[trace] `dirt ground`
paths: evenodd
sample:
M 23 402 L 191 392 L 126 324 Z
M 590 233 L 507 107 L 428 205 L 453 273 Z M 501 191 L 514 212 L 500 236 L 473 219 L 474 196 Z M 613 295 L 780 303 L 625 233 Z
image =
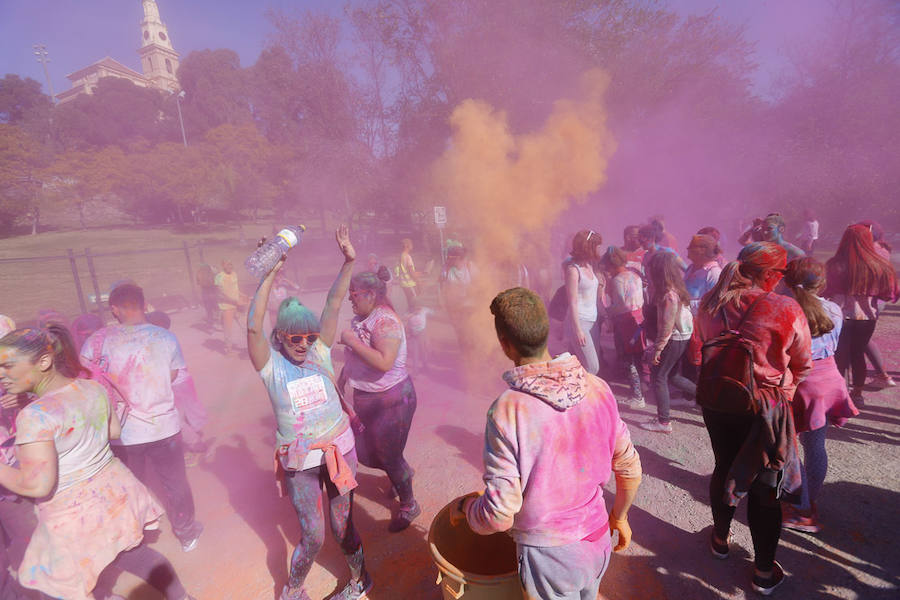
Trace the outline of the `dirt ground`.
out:
M 287 576 L 288 559 L 299 534 L 297 520 L 289 501 L 278 498 L 272 478 L 273 416 L 263 387 L 246 357 L 222 356 L 221 333 L 203 331 L 198 310 L 173 314 L 173 330 L 178 334 L 201 395 L 211 414 L 206 434 L 215 440 L 205 462 L 188 470 L 200 518 L 206 529 L 195 552 L 183 554 L 166 525 L 154 546 L 171 558 L 189 591 L 200 600 L 251 600 L 276 598 Z M 726 562 L 713 559 L 706 546 L 711 517 L 706 501 L 713 458 L 698 408 L 674 408 L 674 432 L 670 435 L 647 432 L 636 424 L 655 413 L 655 406 L 639 410 L 621 409 L 644 465 L 644 480 L 630 518 L 635 538 L 629 550 L 613 557 L 600 591 L 608 600 L 751 598 L 752 547 L 743 506 L 733 527 L 732 556 Z M 777 557 L 791 576 L 776 597 L 795 599 L 840 598 L 865 600 L 900 597 L 900 547 L 895 540 L 900 522 L 900 402 L 900 388 L 868 393 L 860 415 L 842 429 L 831 428 L 828 434 L 829 472 L 818 503 L 825 528 L 818 536 L 785 531 Z M 387 498 L 388 480 L 383 473 L 360 467 L 354 517 L 364 541 L 367 564 L 376 584 L 369 597 L 378 600 L 438 600 L 441 596 L 426 539 L 432 517 L 453 498 L 480 487 L 484 414 L 497 392 L 503 389 L 500 368 L 483 367 L 474 393 L 454 371 L 459 359 L 448 324 L 438 314 L 429 325 L 436 366 L 427 374 L 413 372 L 419 402 L 406 454 L 417 473 L 413 485 L 424 512 L 404 533 L 387 533 L 393 501 Z M 327 598 L 344 584 L 349 573 L 334 541 L 329 538 L 309 577 L 308 589 L 313 600 Z M 900 362 L 900 310 L 888 310 L 875 335 L 895 376 Z M 158 597 L 123 574 L 118 590 L 132 600 L 148 600 Z M 303 295 L 309 306 L 321 307 L 324 294 Z M 617 394 L 624 391 L 623 385 L 613 385 Z M 349 319 L 349 305 L 342 316 Z

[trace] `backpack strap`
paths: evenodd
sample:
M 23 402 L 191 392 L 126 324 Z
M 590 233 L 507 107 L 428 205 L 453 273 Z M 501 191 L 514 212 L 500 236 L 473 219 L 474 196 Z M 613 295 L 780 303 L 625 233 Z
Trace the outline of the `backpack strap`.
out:
M 743 315 L 734 330 L 739 332 L 741 327 L 750 315 L 759 302 L 768 296 L 771 292 L 766 292 L 753 301 Z M 729 326 L 727 314 L 723 307 L 721 311 L 726 328 L 727 331 L 733 329 Z

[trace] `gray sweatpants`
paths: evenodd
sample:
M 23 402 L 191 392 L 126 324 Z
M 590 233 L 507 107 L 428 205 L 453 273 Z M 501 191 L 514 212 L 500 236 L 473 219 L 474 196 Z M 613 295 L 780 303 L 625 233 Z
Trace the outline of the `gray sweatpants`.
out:
M 607 535 L 594 542 L 582 541 L 558 547 L 541 547 L 517 545 L 520 580 L 525 591 L 527 600 L 595 600 L 598 594 L 600 582 L 609 564 L 611 552 L 611 538 Z

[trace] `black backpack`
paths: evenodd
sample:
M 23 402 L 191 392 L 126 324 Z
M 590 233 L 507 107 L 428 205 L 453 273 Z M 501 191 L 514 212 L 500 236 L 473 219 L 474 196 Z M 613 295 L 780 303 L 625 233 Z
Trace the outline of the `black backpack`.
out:
M 735 328 L 730 328 L 724 308 L 722 314 L 726 329 L 717 336 L 704 343 L 701 351 L 702 357 L 696 397 L 698 403 L 701 407 L 718 412 L 737 415 L 750 414 L 759 414 L 760 408 L 756 395 L 756 386 L 753 370 L 753 352 L 751 342 L 742 336 L 740 329 L 758 303 L 769 294 L 766 293 L 757 298 L 749 307 Z

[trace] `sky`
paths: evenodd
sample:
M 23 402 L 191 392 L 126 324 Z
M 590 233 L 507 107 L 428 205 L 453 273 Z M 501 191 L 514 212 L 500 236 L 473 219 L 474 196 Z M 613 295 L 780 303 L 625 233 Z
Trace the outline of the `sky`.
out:
M 56 94 L 70 87 L 66 75 L 108 56 L 140 72 L 137 50 L 141 42 L 139 24 L 143 16 L 140 0 L 0 0 L 0 75 L 14 73 L 37 80 L 46 87 L 46 78 L 31 46 L 41 43 L 47 46 L 51 62 L 47 66 Z M 261 51 L 270 28 L 264 14 L 266 7 L 340 11 L 344 0 L 157 0 L 163 22 L 167 25 L 175 49 L 184 57 L 192 51 L 210 48 L 230 48 L 238 52 L 243 66 L 253 65 Z M 682 15 L 700 14 L 715 10 L 722 18 L 747 27 L 747 38 L 757 43 L 757 60 L 760 66 L 753 83 L 758 94 L 768 97 L 773 83 L 788 66 L 787 56 L 794 45 L 815 32 L 822 20 L 824 0 L 667 0 L 669 6 Z

